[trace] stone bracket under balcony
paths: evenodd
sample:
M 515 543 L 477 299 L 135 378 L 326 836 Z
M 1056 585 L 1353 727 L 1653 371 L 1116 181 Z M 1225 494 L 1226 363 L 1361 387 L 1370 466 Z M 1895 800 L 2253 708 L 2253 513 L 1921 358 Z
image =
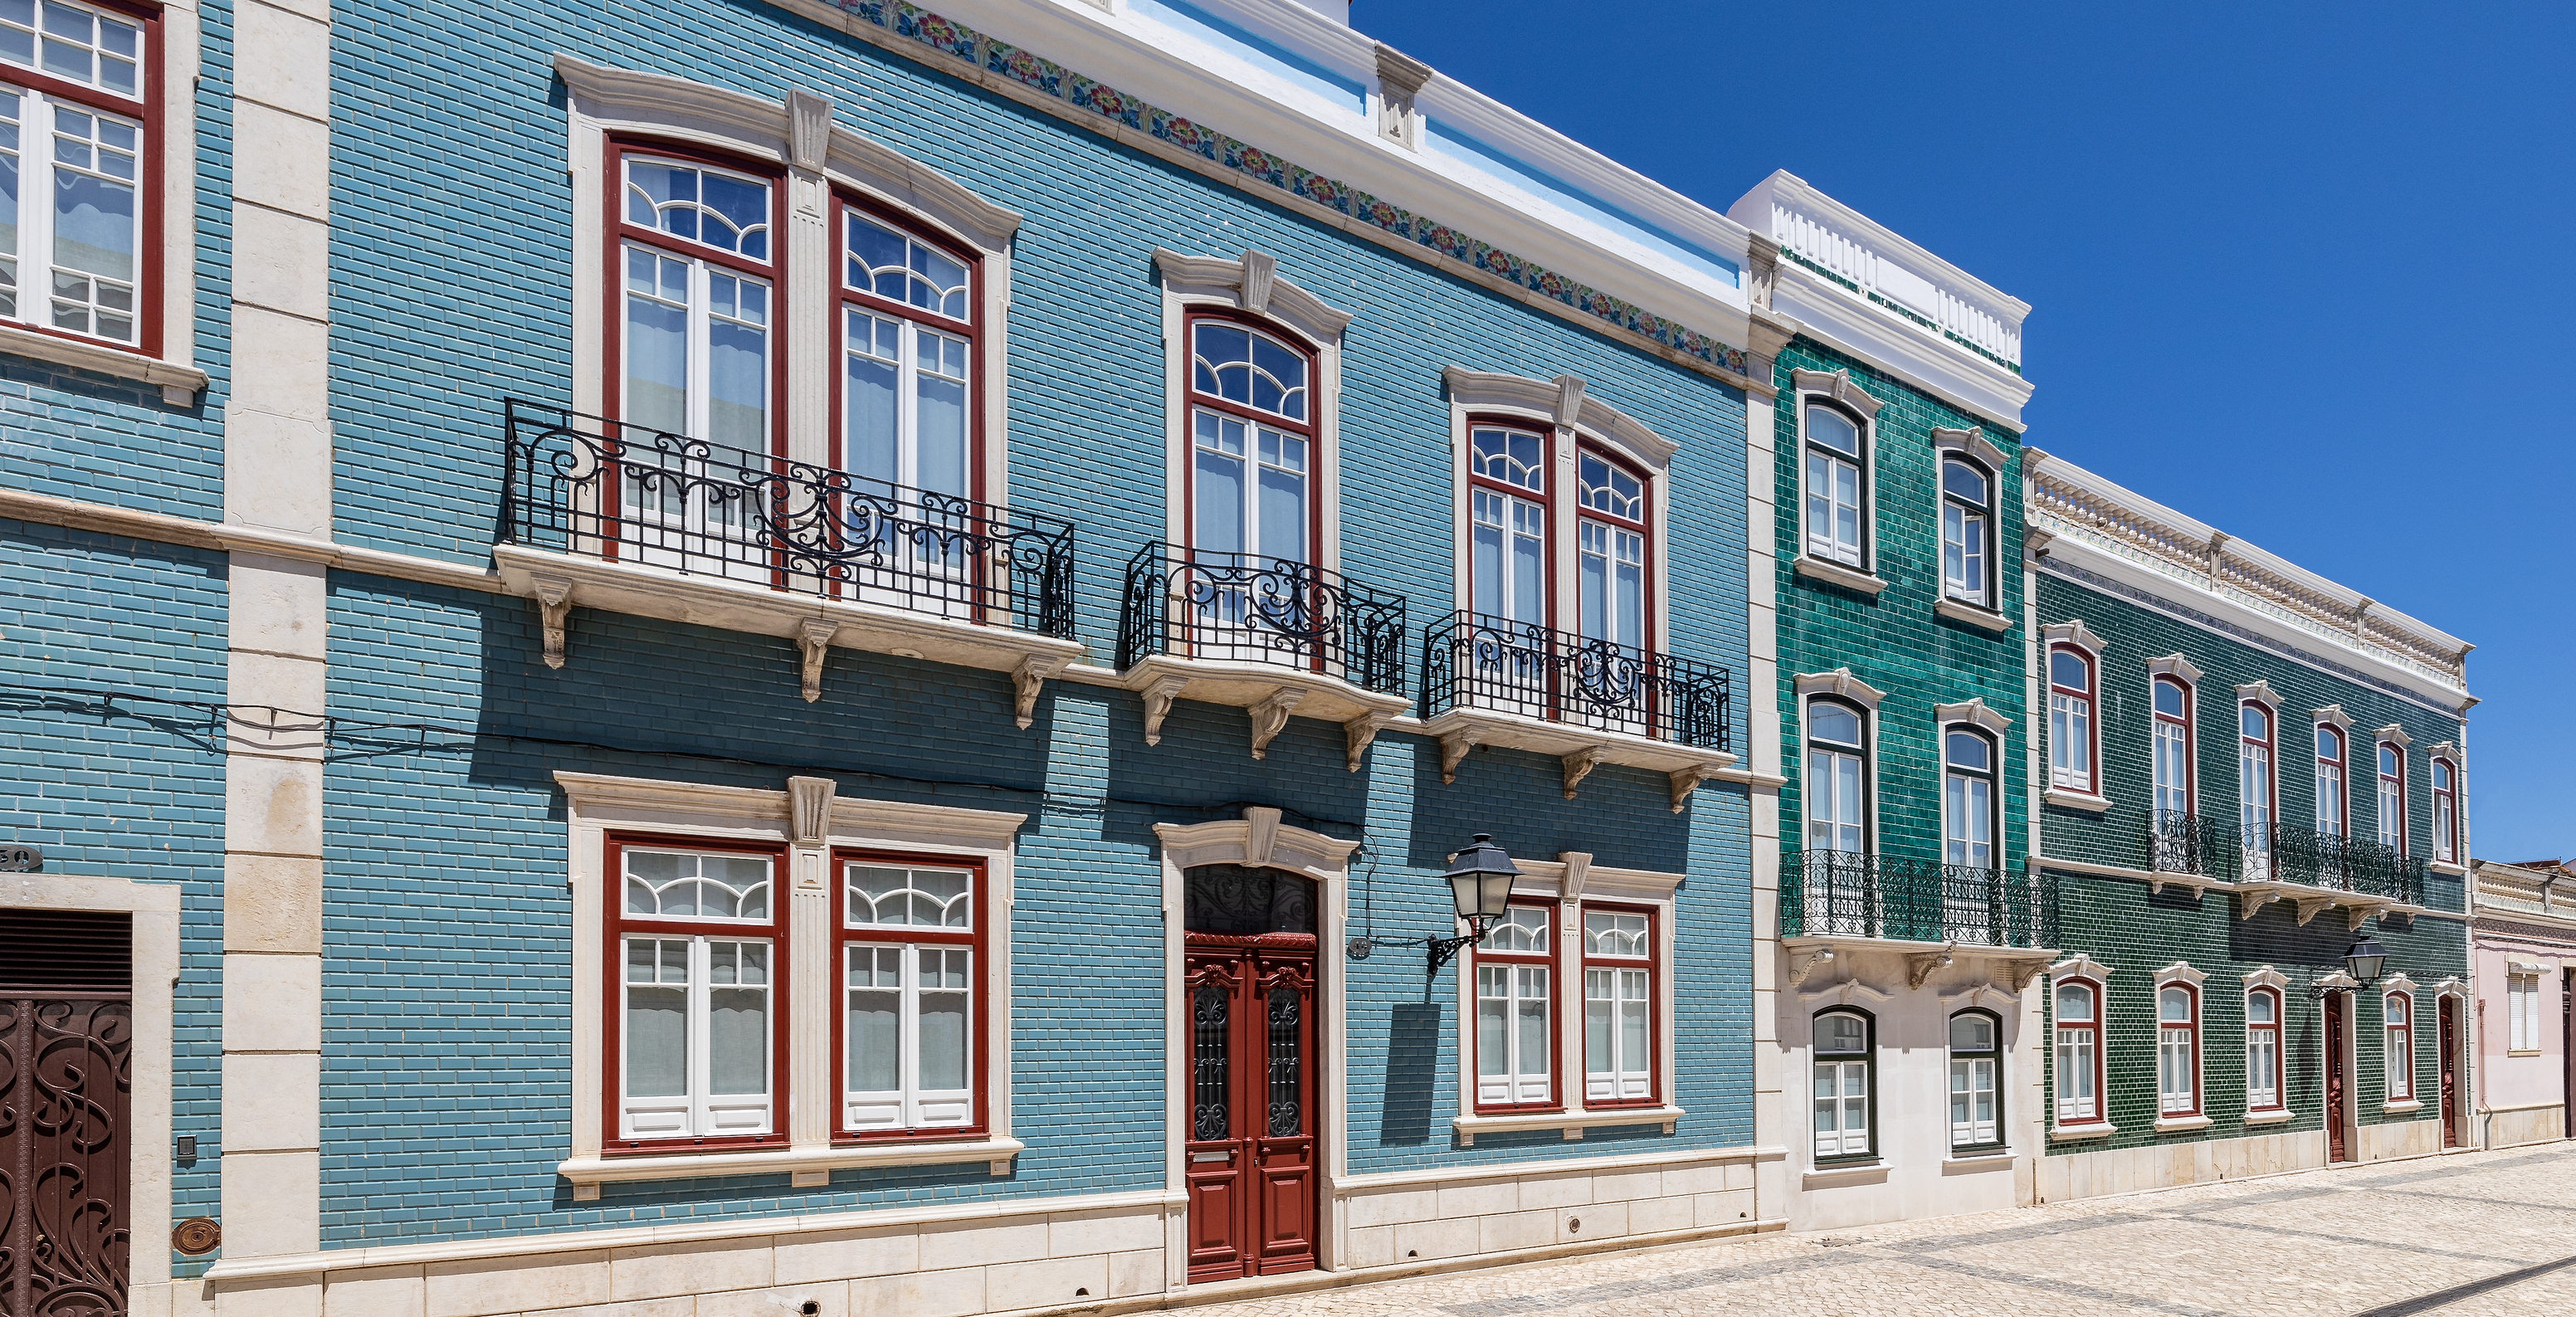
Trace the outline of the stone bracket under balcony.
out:
M 1789 959 L 1789 989 L 1814 991 L 1809 982 L 1838 971 L 1848 980 L 1854 956 L 1861 953 L 1889 954 L 1904 957 L 1909 990 L 1919 990 L 1935 971 L 1957 963 L 1984 965 L 1989 981 L 2017 997 L 2036 975 L 2064 954 L 2056 949 L 1999 946 L 1965 942 L 1940 942 L 1830 935 L 1782 937 L 1780 944 Z
M 1284 663 L 1185 657 L 1171 654 L 1150 654 L 1137 659 L 1122 675 L 1123 685 L 1144 697 L 1144 743 L 1158 745 L 1173 701 L 1180 699 L 1246 709 L 1250 715 L 1249 750 L 1258 761 L 1291 715 L 1341 723 L 1345 733 L 1347 769 L 1357 771 L 1378 732 L 1412 705 L 1409 696 L 1368 690 L 1326 673 Z
M 1440 742 L 1442 781 L 1451 784 L 1466 756 L 1478 746 L 1497 746 L 1557 757 L 1562 765 L 1564 797 L 1575 799 L 1580 784 L 1599 764 L 1614 764 L 1667 774 L 1672 810 L 1678 814 L 1697 786 L 1737 762 L 1731 752 L 1562 722 L 1544 721 L 1521 715 L 1471 707 L 1451 707 L 1426 720 L 1423 731 Z
M 569 658 L 568 615 L 572 605 L 791 640 L 800 647 L 797 676 L 805 700 L 819 699 L 823 657 L 831 647 L 929 660 L 1013 675 L 1017 725 L 1030 727 L 1043 683 L 1086 652 L 1081 642 L 870 602 L 780 591 L 764 580 L 740 580 L 709 573 L 686 573 L 646 564 L 561 554 L 498 544 L 492 554 L 506 588 L 538 602 L 544 627 L 544 657 L 549 666 L 563 667 Z
M 2385 897 L 2269 880 L 2247 880 L 2228 885 L 2211 884 L 2236 894 L 2239 920 L 2249 920 L 2266 905 L 2279 901 L 2294 905 L 2298 924 L 2305 926 L 2323 912 L 2339 908 L 2345 913 L 2348 929 L 2357 931 L 2370 916 L 2400 907 L 2400 903 Z

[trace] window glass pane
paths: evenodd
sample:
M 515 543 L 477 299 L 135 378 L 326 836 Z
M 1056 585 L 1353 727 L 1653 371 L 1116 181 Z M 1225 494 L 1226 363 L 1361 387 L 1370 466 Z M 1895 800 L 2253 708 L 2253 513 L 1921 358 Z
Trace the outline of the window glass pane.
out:
M 1806 412 L 1808 437 L 1811 441 L 1856 458 L 1860 455 L 1857 427 L 1840 412 L 1821 406 L 1810 406 Z
M 850 472 L 890 485 L 903 483 L 898 461 L 898 399 L 900 364 L 899 323 L 853 309 L 847 313 L 845 324 L 846 371 L 844 400 L 846 429 L 844 459 Z
M 1808 728 L 1810 739 L 1852 746 L 1860 745 L 1860 723 L 1857 714 L 1839 704 L 1816 703 L 1809 706 L 1809 723 Z
M 2185 716 L 2185 696 L 2180 684 L 2167 680 L 2159 679 L 2154 686 L 2155 712 L 2179 720 Z
M 2159 991 L 2159 1006 L 2160 1020 L 2167 1023 L 2190 1023 L 2192 1016 L 2191 994 L 2184 988 L 2169 987 Z
M 1604 970 L 1586 971 L 1585 1044 L 1586 1070 L 1595 1074 L 1608 1073 L 1612 1068 L 1614 972 Z
M 0 316 L 18 316 L 18 263 L 14 256 L 20 251 L 19 222 L 19 203 L 21 192 L 20 117 L 23 98 L 0 94 Z M 6 58 L 10 29 L 0 25 L 0 58 Z M 0 17 L 7 13 L 5 6 L 0 6 Z
M 768 258 L 768 184 L 668 161 L 631 157 L 627 161 L 627 221 L 760 261 Z
M 1304 355 L 1254 330 L 1220 322 L 1202 321 L 1195 328 L 1192 378 L 1197 389 L 1254 409 L 1294 419 L 1306 417 L 1306 364 Z
M 1866 1044 L 1866 1023 L 1858 1017 L 1839 1014 L 1817 1016 L 1813 1026 L 1813 1041 L 1816 1052 L 1831 1054 L 1863 1052 Z
M 852 863 L 846 869 L 848 900 L 847 920 L 852 926 L 881 925 L 963 928 L 971 926 L 971 873 L 967 871 L 887 867 Z
M 2275 1006 L 2272 998 L 2267 993 L 2257 993 L 2248 998 L 2247 1008 L 2249 1022 L 2260 1024 L 2274 1023 L 2275 1018 Z
M 767 1091 L 768 1012 L 765 986 L 767 980 L 764 944 L 710 943 L 711 982 L 709 1009 L 710 1089 L 715 1094 L 753 1094 Z
M 1478 969 L 1477 1033 L 1476 1038 L 1478 1073 L 1484 1076 L 1503 1076 L 1509 1074 L 1509 1063 L 1507 1022 L 1510 1005 L 1510 981 L 1508 967 L 1485 966 Z
M 928 492 L 963 498 L 967 492 L 966 342 L 922 329 L 916 333 L 915 485 Z
M 1980 1015 L 1969 1014 L 1952 1017 L 1950 1028 L 1950 1045 L 1955 1051 L 1986 1051 L 1994 1049 L 1994 1026 L 1990 1018 Z
M 1944 492 L 1981 509 L 1987 503 L 1987 479 L 1983 473 L 1969 464 L 1955 460 L 1946 460 L 1943 464 L 1942 477 Z
M 2091 990 L 2080 984 L 2063 984 L 2058 987 L 2056 994 L 2056 1018 L 2062 1021 L 2089 1021 L 2093 1018 Z
M 1549 1071 L 1548 970 L 1535 967 L 1519 967 L 1513 972 L 1519 995 L 1516 1008 L 1518 1027 L 1516 1043 L 1516 1069 L 1524 1075 L 1544 1075 Z
M 1620 1069 L 1625 1072 L 1643 1072 L 1646 1068 L 1648 1027 L 1647 977 L 1644 971 L 1620 972 Z
M 2249 704 L 2242 707 L 2241 716 L 2242 736 L 2254 740 L 2268 740 L 2268 715 L 2261 707 Z
M 2076 653 L 2060 649 L 2050 654 L 2050 678 L 2054 685 L 2080 692 L 2089 692 L 2089 668 L 2084 659 Z
M 1504 918 L 1491 928 L 1480 945 L 1481 950 L 1498 953 L 1525 954 L 1545 954 L 1549 948 L 1549 919 L 1547 911 L 1539 907 L 1515 906 L 1509 908 Z
M 769 857 L 756 856 L 662 852 L 630 847 L 624 850 L 628 914 L 653 917 L 728 920 L 767 920 L 769 913 Z
M 847 1053 L 847 1087 L 854 1092 L 893 1092 L 900 1088 L 900 948 L 855 946 L 847 949 L 847 982 L 849 988 L 844 1042 Z
M 1243 516 L 1244 480 L 1243 459 L 1203 445 L 1198 450 L 1193 494 L 1196 511 L 1193 546 L 1202 551 L 1233 553 L 1245 552 Z M 1232 423 L 1220 423 L 1221 430 Z
M 1647 916 L 1641 914 L 1595 911 L 1585 911 L 1586 953 L 1593 956 L 1644 957 L 1651 953 L 1647 943 Z
M 968 1003 L 968 961 L 971 953 L 964 950 L 939 950 L 919 948 L 920 963 L 919 1023 L 920 1087 L 925 1090 L 955 1090 L 967 1087 Z
M 1946 736 L 1947 763 L 1952 767 L 1974 770 L 1990 770 L 1991 748 L 1985 738 L 1970 732 L 1954 731 Z

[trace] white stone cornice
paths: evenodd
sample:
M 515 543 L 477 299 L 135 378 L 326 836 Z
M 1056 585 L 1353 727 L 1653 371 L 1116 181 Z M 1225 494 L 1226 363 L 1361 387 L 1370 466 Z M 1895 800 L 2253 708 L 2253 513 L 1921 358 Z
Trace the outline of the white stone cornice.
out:
M 1346 841 L 1280 823 L 1280 811 L 1264 807 L 1247 807 L 1244 819 L 1191 825 L 1155 824 L 1154 829 L 1170 862 L 1180 870 L 1215 863 L 1286 869 L 1323 881 L 1338 881 L 1347 874 L 1348 861 L 1360 842 Z
M 2177 653 L 2148 660 L 2146 667 L 2151 676 L 2171 676 L 2194 688 L 2200 683 L 2202 672 L 2183 655 Z
M 1796 674 L 1794 678 L 1796 693 L 1801 697 L 1817 694 L 1827 694 L 1852 701 L 1875 712 L 1884 697 L 1883 693 L 1855 676 L 1847 666 L 1824 673 Z
M 2339 704 L 2331 704 L 2326 706 L 2312 710 L 2312 720 L 2319 724 L 2331 724 L 2342 730 L 2348 731 L 2355 721 L 2342 710 Z
M 2452 766 L 2455 772 L 2459 771 L 2462 759 L 2456 744 L 2446 740 L 2434 744 L 2427 749 L 2428 758 L 2444 760 Z M 2458 790 L 2456 781 L 2453 790 Z
M 1471 371 L 1453 365 L 1443 369 L 1443 379 L 1453 401 L 1472 410 L 1508 410 L 1545 418 L 1558 428 L 1574 429 L 1614 443 L 1643 464 L 1658 470 L 1666 469 L 1680 445 L 1590 394 L 1584 379 L 1565 373 L 1547 381 L 1509 374 Z
M 2402 750 L 2411 746 L 2411 739 L 2401 726 L 2393 723 L 2376 730 L 2375 735 L 2377 742 L 2397 745 Z
M 2259 703 L 2276 710 L 2280 707 L 2281 699 L 2265 680 L 2259 679 L 2252 683 L 2240 685 L 2235 688 L 2238 701 Z
M 2245 989 L 2249 992 L 2260 987 L 2267 987 L 2277 991 L 2286 991 L 2290 984 L 2289 979 L 2269 964 L 2240 976 Z
M 1338 339 L 1354 313 L 1334 306 L 1278 274 L 1275 257 L 1250 249 L 1237 258 L 1199 257 L 1186 255 L 1157 246 L 1152 256 L 1166 283 L 1178 294 L 1226 297 L 1245 311 L 1286 323 L 1320 346 Z
M 2072 978 L 2084 978 L 2105 983 L 2112 972 L 2110 967 L 2102 965 L 2087 955 L 2080 953 L 2050 966 L 2048 971 L 2052 984 Z
M 1999 447 L 1985 437 L 1982 426 L 1965 429 L 1934 428 L 1930 433 L 1935 450 L 1962 453 L 1982 464 L 1999 478 L 2005 470 L 2010 459 Z
M 2182 983 L 2198 988 L 2206 981 L 2206 974 L 2184 962 L 2176 962 L 2157 971 L 2154 981 L 2159 988 L 2171 983 Z
M 1823 397 L 1858 411 L 1864 416 L 1873 420 L 1884 403 L 1854 382 L 1847 368 L 1826 372 L 1805 369 L 1792 369 L 1793 386 L 1799 393 Z
M 1943 725 L 1969 724 L 2000 737 L 2009 729 L 2012 720 L 1986 704 L 1981 696 L 1962 703 L 1935 705 L 1936 720 Z
M 2104 646 L 2103 640 L 2089 629 L 2081 619 L 2046 625 L 2042 630 L 2043 638 L 2051 644 L 2064 643 L 2071 644 L 2098 657 Z

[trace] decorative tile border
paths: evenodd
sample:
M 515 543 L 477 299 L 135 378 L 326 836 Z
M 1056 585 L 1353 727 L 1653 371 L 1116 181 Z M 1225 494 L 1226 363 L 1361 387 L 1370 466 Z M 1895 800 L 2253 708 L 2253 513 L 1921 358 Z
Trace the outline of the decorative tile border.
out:
M 907 39 L 932 52 L 1010 80 L 1067 105 L 1139 131 L 1302 200 L 1377 226 L 1441 255 L 1581 311 L 1616 328 L 1644 336 L 1675 351 L 1740 375 L 1749 375 L 1746 352 L 1467 235 L 1111 87 L 902 0 L 822 0 L 857 19 Z

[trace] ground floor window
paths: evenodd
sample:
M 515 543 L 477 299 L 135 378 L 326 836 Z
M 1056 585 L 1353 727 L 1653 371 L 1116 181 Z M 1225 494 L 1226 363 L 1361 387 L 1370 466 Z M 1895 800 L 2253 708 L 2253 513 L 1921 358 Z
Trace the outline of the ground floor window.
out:
M 2002 1145 L 2000 1086 L 2001 1055 L 1999 1018 L 1980 1009 L 1953 1014 L 1949 1023 L 1950 1070 L 1949 1075 L 1951 1143 L 1954 1150 L 1994 1148 Z
M 1817 1015 L 1813 1025 L 1813 1063 L 1815 1155 L 1818 1161 L 1866 1156 L 1872 1154 L 1873 1022 L 1861 1013 L 1844 1010 Z

